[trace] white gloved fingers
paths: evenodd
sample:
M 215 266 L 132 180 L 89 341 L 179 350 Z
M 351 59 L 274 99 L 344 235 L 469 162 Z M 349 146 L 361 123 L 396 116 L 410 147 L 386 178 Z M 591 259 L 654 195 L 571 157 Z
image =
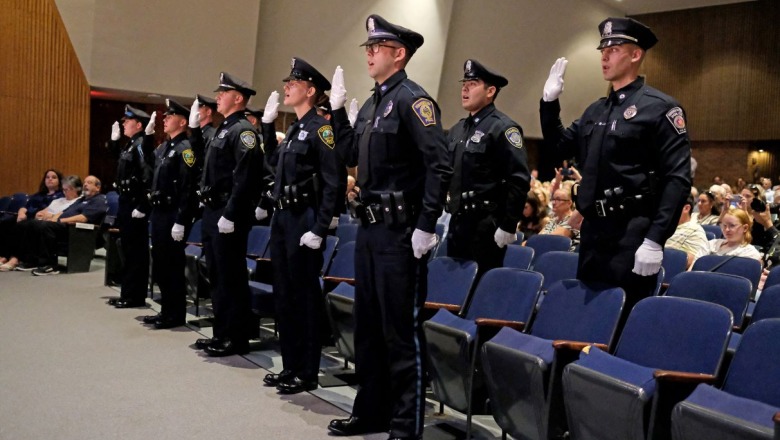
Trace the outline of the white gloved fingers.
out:
M 193 102 L 190 111 L 189 119 L 188 124 L 190 128 L 197 128 L 199 125 L 200 115 L 199 111 L 200 105 L 197 97 Z
M 175 223 L 172 228 L 171 231 L 171 235 L 173 240 L 176 241 L 182 241 L 184 237 L 184 226 L 179 224 Z
M 338 226 L 339 221 L 339 217 L 332 217 L 332 219 L 329 226 L 329 229 L 336 229 Z
M 278 115 L 279 99 L 280 94 L 276 91 L 273 91 L 269 96 L 260 122 L 267 123 L 271 123 L 275 120 Z
M 136 209 L 134 209 L 131 214 L 131 217 L 134 218 L 141 219 L 139 218 L 143 218 L 147 215 L 146 214 Z
M 348 114 L 348 119 L 350 123 L 350 125 L 354 127 L 354 126 L 356 122 L 359 110 L 358 102 L 357 99 L 353 98 L 350 103 L 350 106 Z
M 346 91 L 344 83 L 344 79 L 343 70 L 340 65 L 336 67 L 331 84 L 330 103 L 333 110 L 343 108 L 346 100 Z
M 258 221 L 264 219 L 268 217 L 268 213 L 267 210 L 263 209 L 264 208 L 257 207 L 255 211 L 255 216 Z
M 145 134 L 148 135 L 152 135 L 155 133 L 156 117 L 156 111 L 154 111 L 151 115 L 150 119 L 145 129 Z
M 306 246 L 312 249 L 319 249 L 322 243 L 322 238 L 310 231 L 303 234 L 299 242 L 299 246 Z
M 563 79 L 568 61 L 564 58 L 558 58 L 550 69 L 550 73 L 545 83 L 543 91 L 543 100 L 547 102 L 554 101 L 558 99 L 564 88 L 564 79 Z
M 234 222 L 229 220 L 224 217 L 220 217 L 218 221 L 218 227 L 219 233 L 233 233 L 234 231 Z
M 120 139 L 121 134 L 118 121 L 115 121 L 112 125 L 111 137 L 110 137 L 112 141 L 116 141 Z

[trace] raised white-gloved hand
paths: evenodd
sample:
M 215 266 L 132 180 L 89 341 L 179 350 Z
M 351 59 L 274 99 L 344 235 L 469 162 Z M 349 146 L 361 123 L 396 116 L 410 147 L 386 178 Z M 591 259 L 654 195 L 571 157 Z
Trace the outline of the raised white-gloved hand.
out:
M 419 259 L 434 247 L 435 247 L 438 241 L 438 236 L 434 233 L 430 233 L 417 229 L 415 229 L 412 236 L 411 241 L 412 246 L 415 258 Z
M 261 121 L 263 123 L 273 123 L 278 115 L 279 99 L 279 94 L 277 91 L 273 91 L 270 95 L 265 106 L 263 114 Z
M 661 267 L 663 258 L 663 248 L 658 244 L 645 238 L 642 244 L 635 253 L 635 263 L 633 268 L 633 272 L 642 276 L 649 276 L 658 273 Z
M 255 210 L 255 216 L 258 221 L 262 220 L 268 217 L 268 211 L 262 208 L 258 207 Z
M 350 103 L 350 106 L 348 114 L 348 119 L 350 123 L 350 125 L 354 127 L 355 123 L 356 122 L 359 110 L 358 103 L 357 99 L 353 98 Z
M 557 100 L 563 91 L 564 87 L 564 79 L 563 79 L 568 61 L 563 57 L 557 59 L 551 68 L 549 76 L 544 86 L 543 95 L 543 100 L 548 102 Z
M 134 218 L 141 219 L 139 218 L 143 218 L 147 215 L 146 214 L 136 209 L 134 209 L 131 214 L 131 217 Z
M 198 100 L 196 96 L 196 98 L 193 102 L 191 107 L 190 112 L 188 123 L 189 127 L 193 129 L 199 127 L 200 113 L 199 114 L 200 105 Z
M 112 125 L 111 137 L 109 138 L 113 141 L 115 141 L 119 140 L 121 135 L 118 121 L 115 121 Z
M 150 119 L 145 129 L 145 134 L 148 135 L 152 135 L 155 133 L 156 117 L 156 111 L 154 111 L 151 115 Z
M 218 229 L 219 233 L 225 233 L 225 234 L 234 232 L 234 222 L 233 222 L 229 220 L 224 217 L 220 217 L 218 221 Z
M 172 228 L 171 233 L 172 239 L 175 241 L 182 241 L 184 237 L 184 226 L 177 223 L 175 223 Z
M 332 110 L 343 108 L 346 100 L 346 90 L 344 84 L 344 78 L 342 66 L 337 66 L 331 83 L 330 102 Z
M 302 235 L 299 245 L 302 246 L 304 245 L 312 249 L 319 249 L 322 243 L 322 238 L 310 231 Z
M 494 235 L 494 240 L 499 248 L 503 248 L 507 245 L 513 243 L 518 239 L 516 233 L 511 232 L 507 232 L 498 227 Z
M 339 217 L 332 217 L 332 219 L 328 228 L 332 230 L 337 228 L 339 223 Z

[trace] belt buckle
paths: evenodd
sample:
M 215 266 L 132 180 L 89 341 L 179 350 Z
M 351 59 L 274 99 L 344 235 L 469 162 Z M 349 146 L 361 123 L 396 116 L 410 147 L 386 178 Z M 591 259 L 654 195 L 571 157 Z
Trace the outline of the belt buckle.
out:
M 372 207 L 369 205 L 366 210 L 366 214 L 369 224 L 373 224 L 377 223 L 377 221 L 373 211 Z
M 597 217 L 603 217 L 601 218 L 607 217 L 606 202 L 606 200 L 602 199 L 600 200 L 596 200 L 595 204 Z

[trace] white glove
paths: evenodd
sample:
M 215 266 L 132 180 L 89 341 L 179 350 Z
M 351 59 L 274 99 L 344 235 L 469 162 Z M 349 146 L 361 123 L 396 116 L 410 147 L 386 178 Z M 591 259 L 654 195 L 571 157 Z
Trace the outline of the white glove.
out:
M 193 102 L 190 111 L 189 119 L 188 124 L 190 128 L 196 128 L 199 126 L 200 116 L 199 110 L 200 106 L 198 99 L 196 98 Z
M 171 235 L 174 241 L 182 241 L 184 237 L 184 226 L 177 223 L 175 223 L 172 228 L 171 233 Z
M 134 209 L 131 214 L 131 217 L 134 218 L 141 219 L 139 218 L 143 218 L 147 215 L 146 214 L 136 209 Z
M 663 250 L 660 245 L 645 238 L 642 244 L 635 253 L 635 263 L 633 268 L 633 272 L 642 276 L 649 276 L 658 273 L 661 267 L 663 258 Z
M 543 95 L 543 100 L 548 102 L 557 100 L 564 88 L 564 79 L 563 79 L 568 61 L 564 58 L 558 58 L 551 68 L 549 76 L 544 86 Z
M 339 217 L 333 217 L 329 226 L 329 230 L 330 228 L 332 230 L 337 228 L 339 223 Z
M 221 218 L 218 221 L 218 229 L 219 233 L 223 233 L 225 234 L 234 232 L 234 222 L 231 221 L 223 217 L 219 217 Z
M 273 91 L 270 95 L 267 101 L 261 121 L 263 123 L 273 123 L 278 115 L 279 99 L 279 94 L 277 91 Z
M 145 134 L 148 135 L 154 135 L 155 131 L 156 119 L 156 111 L 154 111 L 151 115 L 150 120 L 145 129 Z
M 507 245 L 513 243 L 517 240 L 517 233 L 507 232 L 498 227 L 494 235 L 494 240 L 499 248 L 503 248 Z
M 268 217 L 268 213 L 267 210 L 257 207 L 255 210 L 255 216 L 258 221 L 262 220 Z
M 332 110 L 343 108 L 346 100 L 346 90 L 344 84 L 343 70 L 341 66 L 337 66 L 331 83 L 330 102 Z
M 118 121 L 115 121 L 112 125 L 111 137 L 110 137 L 112 141 L 116 141 L 120 139 L 120 135 L 121 135 Z
M 350 125 L 354 127 L 355 123 L 357 119 L 359 108 L 357 99 L 353 98 L 350 104 L 350 106 L 348 114 L 348 119 L 350 123 Z
M 304 245 L 312 249 L 319 249 L 322 243 L 322 238 L 313 233 L 309 231 L 302 235 L 299 245 L 302 246 Z
M 438 241 L 438 236 L 434 233 L 430 233 L 417 229 L 415 229 L 412 236 L 411 241 L 412 246 L 415 258 L 419 259 L 434 247 L 435 247 Z

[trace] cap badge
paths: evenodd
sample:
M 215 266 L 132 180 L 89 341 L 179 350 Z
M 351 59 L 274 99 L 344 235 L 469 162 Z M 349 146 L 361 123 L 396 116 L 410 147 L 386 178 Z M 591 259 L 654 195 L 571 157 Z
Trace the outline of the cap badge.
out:
M 611 36 L 612 32 L 612 25 L 611 21 L 609 21 L 605 23 L 605 24 L 603 32 L 603 37 L 606 37 Z
M 224 80 L 225 75 L 224 72 L 222 73 L 220 73 L 220 78 L 219 82 L 222 83 L 226 82 Z
M 170 101 L 170 99 L 166 99 L 165 101 L 166 103 L 166 107 L 170 107 L 171 106 Z
M 468 74 L 471 74 L 472 68 L 472 62 L 471 60 L 467 60 L 466 65 L 466 69 L 465 69 Z
M 393 103 L 392 100 L 390 100 L 387 105 L 383 113 L 383 117 L 387 117 L 390 113 L 391 112 L 393 107 Z
M 291 69 L 294 69 L 295 68 L 295 64 L 296 60 L 297 59 L 293 58 L 291 60 Z
M 637 115 L 637 107 L 634 105 L 632 105 L 625 110 L 623 115 L 626 120 L 632 119 L 633 117 Z
M 374 18 L 369 18 L 368 21 L 368 30 L 370 34 L 371 34 L 375 33 L 375 29 Z

